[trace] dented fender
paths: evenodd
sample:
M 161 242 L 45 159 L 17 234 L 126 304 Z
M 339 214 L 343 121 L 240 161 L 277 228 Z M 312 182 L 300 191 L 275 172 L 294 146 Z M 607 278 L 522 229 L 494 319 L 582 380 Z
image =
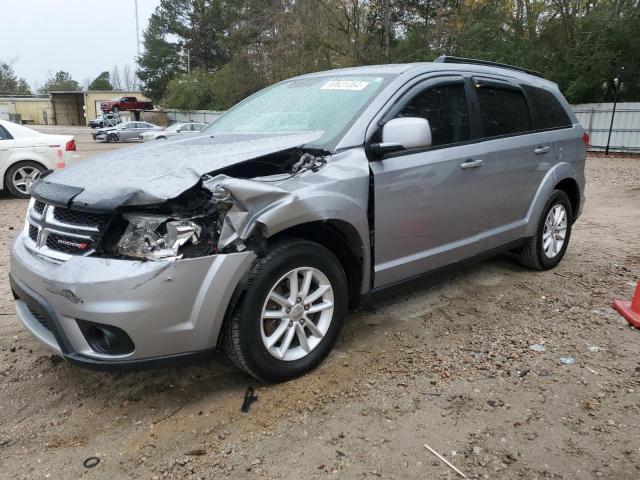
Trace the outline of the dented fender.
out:
M 224 224 L 217 246 L 222 249 L 232 244 L 243 248 L 242 243 L 255 234 L 259 225 L 263 234 L 268 238 L 289 228 L 312 222 L 341 221 L 351 226 L 357 233 L 360 243 L 358 250 L 361 254 L 363 266 L 363 292 L 368 291 L 370 283 L 370 262 L 369 227 L 367 215 L 368 205 L 369 174 L 368 161 L 361 151 L 349 150 L 333 156 L 317 172 L 307 171 L 276 182 L 265 179 L 241 179 L 218 175 L 204 182 L 204 187 L 213 191 L 224 189 L 231 194 L 233 205 L 224 218 Z

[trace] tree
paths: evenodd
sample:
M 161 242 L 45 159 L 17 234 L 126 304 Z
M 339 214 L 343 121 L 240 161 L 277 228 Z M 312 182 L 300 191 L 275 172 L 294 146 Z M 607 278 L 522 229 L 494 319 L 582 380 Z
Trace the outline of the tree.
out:
M 180 54 L 181 46 L 171 37 L 176 23 L 171 21 L 163 9 L 169 2 L 163 0 L 154 14 L 150 17 L 149 24 L 143 35 L 144 51 L 137 61 L 138 65 L 137 74 L 141 81 L 143 93 L 157 103 L 164 97 L 168 84 L 172 78 L 186 71 L 183 67 Z
M 81 89 L 79 83 L 73 79 L 69 73 L 64 71 L 58 71 L 54 76 L 50 76 L 41 88 L 41 92 L 46 93 L 53 91 L 80 91 Z
M 612 82 L 622 64 L 625 68 L 620 95 L 620 100 L 636 100 L 640 93 L 640 3 L 636 0 L 442 0 L 260 0 L 163 0 L 152 16 L 144 37 L 144 52 L 138 60 L 138 72 L 145 92 L 157 102 L 160 98 L 180 105 L 178 88 L 188 78 L 215 90 L 212 95 L 199 95 L 188 105 L 229 105 L 267 85 L 288 77 L 313 71 L 367 64 L 430 61 L 442 54 L 476 58 L 512 64 L 540 71 L 545 77 L 556 82 L 571 102 L 610 101 Z M 184 78 L 189 69 L 201 71 Z M 206 82 L 202 72 L 207 72 L 210 78 Z
M 107 90 L 109 91 L 114 90 L 110 80 L 110 75 L 108 71 L 104 71 L 93 80 L 88 87 L 88 90 Z
M 0 62 L 0 95 L 29 95 L 32 93 L 30 88 L 25 79 L 17 77 L 11 64 L 6 62 Z

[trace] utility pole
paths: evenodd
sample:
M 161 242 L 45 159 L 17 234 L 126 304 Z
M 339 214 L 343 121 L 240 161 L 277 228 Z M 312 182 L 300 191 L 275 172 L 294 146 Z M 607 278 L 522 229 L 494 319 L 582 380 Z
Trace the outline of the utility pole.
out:
M 140 55 L 140 50 L 139 29 L 139 23 L 138 4 L 138 0 L 134 0 L 135 8 L 135 12 L 136 32 L 136 38 L 137 50 L 138 58 Z
M 605 156 L 609 154 L 610 142 L 612 134 L 613 127 L 617 104 L 618 94 L 622 84 L 622 73 L 626 67 L 621 66 L 619 71 L 618 78 L 614 79 L 613 84 L 614 82 L 614 100 L 612 113 L 611 120 L 605 152 Z
M 384 28 L 385 50 L 385 55 L 387 62 L 389 61 L 390 51 L 389 53 L 390 45 L 390 27 L 389 22 L 390 18 L 389 11 L 389 0 L 385 0 L 384 13 Z

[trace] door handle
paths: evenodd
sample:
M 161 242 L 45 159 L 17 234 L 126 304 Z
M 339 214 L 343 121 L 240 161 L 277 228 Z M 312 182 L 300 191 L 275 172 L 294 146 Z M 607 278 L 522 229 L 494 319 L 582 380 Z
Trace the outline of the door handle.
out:
M 542 146 L 535 149 L 534 148 L 534 153 L 537 154 L 543 154 L 547 153 L 550 149 L 550 147 L 548 146 Z
M 478 168 L 484 166 L 485 163 L 484 160 L 479 159 L 477 160 L 468 160 L 461 164 L 460 165 L 461 168 L 464 169 Z

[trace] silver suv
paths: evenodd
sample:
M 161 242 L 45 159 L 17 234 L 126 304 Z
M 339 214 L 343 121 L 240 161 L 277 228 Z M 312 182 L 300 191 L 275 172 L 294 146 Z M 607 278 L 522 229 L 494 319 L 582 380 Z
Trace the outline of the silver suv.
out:
M 73 363 L 108 370 L 180 363 L 203 358 L 220 346 L 239 368 L 265 381 L 282 381 L 302 374 L 319 364 L 335 344 L 349 308 L 356 308 L 367 294 L 418 275 L 504 251 L 516 252 L 524 265 L 541 271 L 555 267 L 566 253 L 572 226 L 583 206 L 585 147 L 586 135 L 556 85 L 520 68 L 443 56 L 433 63 L 373 66 L 316 73 L 287 80 L 256 93 L 227 112 L 199 135 L 166 144 L 151 143 L 102 155 L 42 178 L 33 187 L 25 227 L 11 249 L 11 279 L 18 315 L 38 339 Z

